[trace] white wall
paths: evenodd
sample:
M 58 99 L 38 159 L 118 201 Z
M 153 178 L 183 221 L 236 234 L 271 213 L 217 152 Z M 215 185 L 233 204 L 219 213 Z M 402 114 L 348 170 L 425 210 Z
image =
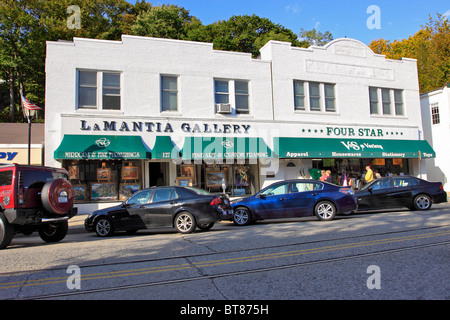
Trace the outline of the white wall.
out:
M 421 107 L 425 137 L 433 148 L 436 153 L 436 158 L 426 160 L 428 179 L 444 183 L 444 190 L 450 193 L 450 143 L 450 89 L 447 85 L 442 88 L 422 95 L 421 98 Z M 431 112 L 431 104 L 438 103 L 440 118 L 440 124 L 432 125 Z

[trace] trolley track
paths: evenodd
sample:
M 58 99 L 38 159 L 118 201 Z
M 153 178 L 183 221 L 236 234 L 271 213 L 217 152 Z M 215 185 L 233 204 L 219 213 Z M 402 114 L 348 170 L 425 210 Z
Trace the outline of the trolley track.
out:
M 358 235 L 284 244 L 257 247 L 249 249 L 236 249 L 217 252 L 183 255 L 126 261 L 121 261 L 102 264 L 88 264 L 79 266 L 83 271 L 82 281 L 134 276 L 145 274 L 154 274 L 191 269 L 202 270 L 209 267 L 256 262 L 267 260 L 279 259 L 326 252 L 340 251 L 364 247 L 373 247 L 386 244 L 410 242 L 416 240 L 446 236 L 450 235 L 449 225 L 427 227 L 375 233 L 364 235 Z M 251 266 L 246 270 L 226 272 L 201 272 L 196 276 L 188 276 L 175 279 L 146 281 L 138 284 L 119 285 L 93 289 L 59 292 L 40 295 L 32 295 L 16 299 L 49 299 L 133 289 L 148 287 L 222 278 L 307 266 L 311 265 L 329 263 L 379 255 L 396 253 L 411 250 L 450 245 L 450 239 L 426 244 L 406 245 L 398 247 L 351 254 L 346 254 L 342 256 L 304 261 L 283 263 L 270 267 Z M 41 286 L 66 281 L 67 276 L 29 281 L 5 282 L 0 278 L 0 292 L 5 289 L 16 287 Z M 54 269 L 26 270 L 8 273 L 1 273 L 0 277 L 8 277 L 30 273 L 67 270 L 63 268 L 52 268 Z M 97 272 L 89 274 L 85 270 L 112 266 L 129 267 L 124 270 L 109 272 Z M 140 264 L 152 264 L 155 263 L 164 263 L 164 266 L 155 267 L 135 268 Z M 314 247 L 291 250 L 285 250 L 293 247 L 300 246 L 312 246 Z M 170 261 L 185 260 L 189 263 L 170 264 Z M 274 252 L 268 253 L 257 254 L 257 251 L 275 250 Z M 194 261 L 202 258 L 209 258 L 204 261 Z M 235 254 L 239 257 L 224 258 Z M 384 237 L 380 239 L 368 240 L 375 237 Z M 317 248 L 313 246 L 318 244 L 323 244 Z M 363 238 L 367 240 L 361 241 L 354 241 Z M 245 256 L 238 256 L 244 252 Z M 429 233 L 417 233 L 423 231 Z M 411 235 L 404 235 L 411 232 Z M 253 251 L 255 254 L 248 254 Z
M 167 261 L 181 259 L 185 259 L 201 257 L 237 253 L 271 249 L 284 248 L 302 245 L 308 245 L 322 243 L 336 242 L 361 238 L 367 238 L 379 236 L 385 236 L 395 234 L 399 234 L 418 231 L 440 229 L 450 227 L 450 223 L 445 225 L 417 228 L 383 232 L 360 235 L 355 235 L 343 237 L 339 237 L 330 239 L 322 239 L 310 241 L 294 242 L 283 244 L 256 247 L 249 249 L 250 248 L 210 252 L 206 253 L 183 255 L 134 260 L 92 264 L 85 264 L 87 265 L 79 264 L 78 266 L 83 269 L 99 267 L 126 265 L 130 265 L 150 262 Z M 11 272 L 6 272 L 0 273 L 0 277 L 5 276 L 18 275 L 33 272 L 56 271 L 66 270 L 65 266 L 55 268 L 33 269 L 26 270 L 22 270 Z
M 28 296 L 28 297 L 13 299 L 11 300 L 39 300 L 50 299 L 82 295 L 100 293 L 149 287 L 174 284 L 204 280 L 211 280 L 219 278 L 232 277 L 257 273 L 261 273 L 286 269 L 291 268 L 302 267 L 326 263 L 329 263 L 372 256 L 397 253 L 405 251 L 439 246 L 450 245 L 450 241 L 444 241 L 428 244 L 411 246 L 394 249 L 383 250 L 367 253 L 351 255 L 336 258 L 322 259 L 307 262 L 287 264 L 274 267 L 253 269 L 249 270 L 241 271 L 228 272 L 209 275 L 204 275 L 193 277 L 188 277 L 177 279 L 161 281 L 146 282 L 146 283 L 115 286 L 105 288 L 85 290 L 73 292 L 61 292 L 43 295 Z

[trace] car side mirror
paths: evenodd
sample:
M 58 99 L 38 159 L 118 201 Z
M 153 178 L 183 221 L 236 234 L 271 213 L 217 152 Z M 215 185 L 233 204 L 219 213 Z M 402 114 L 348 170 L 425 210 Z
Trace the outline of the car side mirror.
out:
M 256 197 L 263 199 L 267 198 L 266 197 L 266 195 L 264 194 L 260 194 Z
M 373 190 L 372 187 L 369 187 L 368 190 L 371 194 Z

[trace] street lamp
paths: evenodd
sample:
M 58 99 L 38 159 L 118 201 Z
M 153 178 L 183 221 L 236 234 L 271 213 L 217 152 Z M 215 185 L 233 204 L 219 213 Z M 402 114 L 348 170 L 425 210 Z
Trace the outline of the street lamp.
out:
M 37 111 L 43 109 L 36 105 L 29 102 L 27 98 L 26 99 L 23 95 L 21 96 L 22 104 L 23 108 L 22 109 L 24 117 L 28 120 L 28 165 L 30 165 L 31 157 L 31 127 L 32 121 L 36 115 Z

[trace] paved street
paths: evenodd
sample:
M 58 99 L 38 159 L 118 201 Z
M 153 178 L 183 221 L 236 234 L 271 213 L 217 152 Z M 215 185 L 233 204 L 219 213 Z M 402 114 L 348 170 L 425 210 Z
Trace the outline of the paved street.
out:
M 245 227 L 238 227 L 226 222 L 216 225 L 208 232 L 198 232 L 188 235 L 181 235 L 172 230 L 142 231 L 132 236 L 122 234 L 102 240 L 94 234 L 84 232 L 81 224 L 85 216 L 76 217 L 71 221 L 69 235 L 59 244 L 46 244 L 36 235 L 15 237 L 10 247 L 0 252 L 0 299 L 139 299 L 162 300 L 217 300 L 222 301 L 324 299 L 446 299 L 450 299 L 450 277 L 448 272 L 450 265 L 450 203 L 435 206 L 428 212 L 392 211 L 341 216 L 330 222 L 320 222 L 314 218 L 280 220 L 261 222 Z

